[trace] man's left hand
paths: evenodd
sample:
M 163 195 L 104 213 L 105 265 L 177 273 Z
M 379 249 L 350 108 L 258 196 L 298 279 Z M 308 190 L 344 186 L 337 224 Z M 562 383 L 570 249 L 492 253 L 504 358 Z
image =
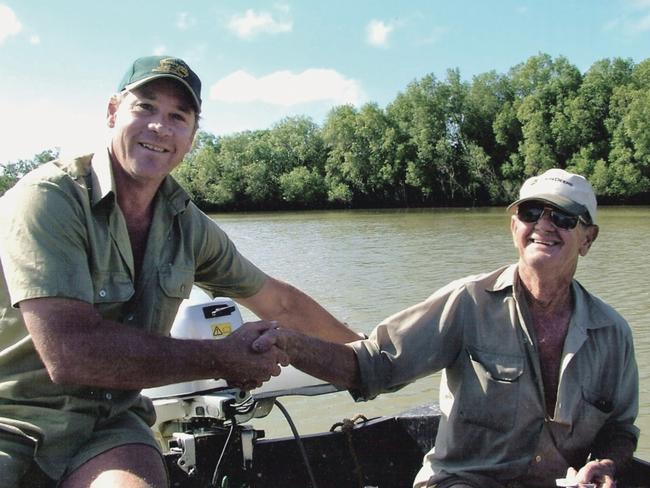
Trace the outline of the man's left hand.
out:
M 578 486 L 581 487 L 588 483 L 595 483 L 598 488 L 616 488 L 616 483 L 614 478 L 615 470 L 615 465 L 613 461 L 609 459 L 603 459 L 601 460 L 594 460 L 589 462 L 578 471 L 573 468 L 567 469 L 567 478 L 573 478 L 578 482 Z

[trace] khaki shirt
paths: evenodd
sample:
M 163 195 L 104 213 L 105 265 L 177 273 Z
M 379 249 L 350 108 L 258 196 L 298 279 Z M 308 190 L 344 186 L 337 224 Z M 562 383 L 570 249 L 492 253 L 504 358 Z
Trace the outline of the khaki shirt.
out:
M 360 368 L 363 387 L 359 394 L 363 398 L 372 398 L 382 392 L 393 391 L 416 379 L 441 370 L 440 401 L 442 415 L 434 449 L 428 453 L 414 486 L 426 486 L 429 480 L 438 481 L 453 473 L 464 476 L 485 487 L 499 486 L 498 482 L 517 479 L 532 487 L 555 486 L 555 478 L 564 477 L 568 466 L 581 467 L 596 444 L 612 435 L 624 435 L 636 440 L 639 432 L 634 423 L 638 410 L 638 376 L 630 328 L 624 319 L 610 307 L 589 293 L 575 280 L 572 285 L 574 309 L 564 346 L 555 412 L 546 412 L 540 363 L 529 324 L 525 300 L 518 293 L 517 266 L 513 265 L 490 273 L 454 282 L 435 293 L 425 301 L 388 318 L 375 329 L 368 340 L 353 343 Z
M 191 202 L 187 193 L 170 177 L 166 178 L 157 195 L 141 276 L 134 280 L 134 263 L 124 217 L 116 204 L 114 184 L 108 152 L 104 150 L 94 155 L 46 164 L 25 177 L 0 200 L 2 232 L 0 247 L 2 274 L 0 281 L 0 431 L 17 427 L 27 434 L 41 439 L 36 459 L 48 473 L 59 473 L 65 459 L 76 451 L 96 425 L 127 410 L 133 411 L 150 424 L 155 419 L 151 402 L 140 396 L 139 391 L 108 390 L 89 387 L 57 385 L 51 382 L 28 334 L 17 306 L 23 300 L 41 297 L 62 297 L 80 300 L 93 304 L 102 317 L 159 334 L 168 334 L 180 302 L 189 296 L 194 281 L 216 296 L 246 297 L 257 293 L 267 276 L 243 257 L 223 231 Z

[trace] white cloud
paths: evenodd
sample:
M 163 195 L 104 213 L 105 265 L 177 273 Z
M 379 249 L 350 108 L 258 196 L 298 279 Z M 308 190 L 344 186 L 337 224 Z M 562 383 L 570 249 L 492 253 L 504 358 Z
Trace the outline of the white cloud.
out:
M 631 0 L 631 8 L 636 11 L 633 15 L 633 19 L 628 22 L 628 29 L 635 33 L 644 32 L 650 30 L 650 0 Z
M 159 45 L 155 47 L 153 51 L 153 54 L 158 56 L 165 55 L 167 52 L 167 47 L 164 45 Z
M 36 35 L 31 35 L 29 39 L 30 44 L 35 45 L 39 45 L 41 42 L 40 36 Z
M 250 39 L 261 33 L 265 33 L 274 34 L 288 32 L 292 31 L 293 25 L 291 21 L 279 21 L 273 18 L 272 14 L 265 12 L 257 12 L 249 8 L 243 15 L 237 15 L 233 16 L 228 24 L 228 28 L 235 33 L 239 38 Z
M 19 33 L 22 29 L 22 25 L 16 16 L 13 10 L 8 7 L 8 6 L 0 4 L 0 45 L 2 45 L 6 39 Z
M 372 20 L 366 27 L 366 39 L 369 44 L 378 47 L 387 47 L 389 34 L 394 30 L 394 26 L 378 20 Z
M 309 69 L 297 75 L 289 71 L 278 71 L 262 77 L 257 78 L 242 70 L 235 71 L 210 87 L 210 100 L 229 102 L 262 102 L 274 105 L 289 106 L 304 103 L 323 101 L 328 101 L 337 104 L 344 104 L 349 103 L 357 105 L 361 103 L 365 96 L 358 82 L 345 77 L 336 71 L 329 69 Z
M 186 12 L 182 12 L 177 15 L 176 26 L 179 30 L 183 31 L 187 30 L 196 24 L 196 19 Z
M 650 30 L 650 13 L 646 14 L 639 19 L 635 21 L 631 22 L 630 28 L 634 32 L 644 32 Z
M 619 30 L 626 34 L 632 35 L 650 31 L 650 0 L 628 0 L 626 6 L 626 12 L 619 17 L 609 20 L 602 28 L 606 31 Z

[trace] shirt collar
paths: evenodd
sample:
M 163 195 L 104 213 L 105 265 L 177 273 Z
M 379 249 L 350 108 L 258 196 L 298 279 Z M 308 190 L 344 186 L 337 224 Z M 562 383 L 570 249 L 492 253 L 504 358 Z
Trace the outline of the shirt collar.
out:
M 94 206 L 109 196 L 114 199 L 115 189 L 115 184 L 112 171 L 108 149 L 105 148 L 94 153 L 92 164 L 92 170 L 90 174 L 91 178 L 91 204 Z
M 173 214 L 179 214 L 184 212 L 187 208 L 191 199 L 190 195 L 180 186 L 172 176 L 167 176 L 164 180 L 159 190 L 159 194 L 164 197 L 166 202 Z
M 515 283 L 517 266 L 516 264 L 512 264 L 512 265 L 505 267 L 501 273 L 497 277 L 491 287 L 488 291 L 498 292 L 507 289 L 512 289 Z
M 115 182 L 108 147 L 95 152 L 92 161 L 92 168 L 90 172 L 91 200 L 91 204 L 94 206 L 105 200 L 115 201 Z M 171 176 L 167 176 L 163 181 L 158 191 L 174 214 L 182 213 L 187 207 L 190 201 L 190 196 Z
M 614 321 L 608 314 L 603 311 L 603 306 L 599 303 L 599 299 L 590 294 L 577 280 L 573 279 L 571 287 L 574 300 L 573 320 L 578 327 L 585 331 L 589 329 L 596 329 L 608 326 L 614 325 Z M 503 269 L 494 282 L 488 291 L 495 292 L 506 290 L 512 290 L 517 279 L 517 264 L 513 264 Z
M 573 280 L 572 285 L 572 289 L 574 300 L 574 318 L 577 326 L 584 330 L 601 328 L 614 325 L 615 323 L 612 317 L 604 311 L 610 307 L 603 304 L 598 298 L 587 292 L 581 284 L 577 281 Z

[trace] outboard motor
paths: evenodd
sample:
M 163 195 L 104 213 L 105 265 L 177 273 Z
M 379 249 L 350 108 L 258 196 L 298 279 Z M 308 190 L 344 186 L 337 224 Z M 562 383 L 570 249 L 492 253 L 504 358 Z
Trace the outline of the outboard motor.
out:
M 194 430 L 203 430 L 233 419 L 239 424 L 255 417 L 260 418 L 269 415 L 276 397 L 291 395 L 318 395 L 337 391 L 336 387 L 300 371 L 291 366 L 283 367 L 280 375 L 272 378 L 257 389 L 247 392 L 231 387 L 223 379 L 206 379 L 172 384 L 143 390 L 143 394 L 152 399 L 158 417 L 152 429 L 165 451 L 182 433 L 183 439 Z M 174 338 L 219 340 L 226 337 L 242 325 L 242 317 L 237 304 L 230 298 L 219 297 L 212 299 L 200 288 L 194 287 L 189 298 L 181 304 L 170 333 Z

